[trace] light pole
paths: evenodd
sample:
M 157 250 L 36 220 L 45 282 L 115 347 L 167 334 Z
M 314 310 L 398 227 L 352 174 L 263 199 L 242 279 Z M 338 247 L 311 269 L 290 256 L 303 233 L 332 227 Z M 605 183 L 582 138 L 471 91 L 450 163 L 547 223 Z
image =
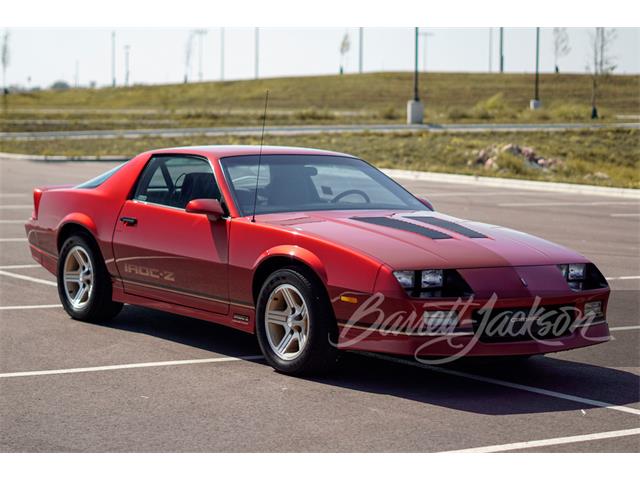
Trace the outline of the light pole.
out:
M 362 74 L 363 72 L 363 27 L 359 27 L 359 73 Z
M 255 78 L 258 79 L 259 77 L 259 27 L 255 27 L 255 32 L 254 36 L 255 42 L 255 49 L 254 47 L 255 55 L 255 63 L 254 67 L 255 73 Z
M 499 32 L 499 39 L 500 59 L 500 73 L 504 73 L 504 54 L 503 50 L 504 44 L 504 27 L 500 27 Z
M 413 99 L 408 101 L 407 106 L 407 124 L 419 124 L 423 123 L 424 110 L 423 105 L 419 98 L 418 73 L 419 42 L 419 27 L 414 27 L 414 66 Z
M 9 33 L 6 29 L 2 39 L 2 46 L 0 54 L 0 58 L 2 65 L 2 86 L 3 108 L 3 112 L 5 115 L 7 114 L 9 90 L 7 85 L 6 74 L 7 68 L 9 65 L 10 58 L 9 41 Z
M 220 35 L 220 80 L 223 81 L 224 79 L 224 65 L 225 61 L 224 57 L 225 47 L 225 28 L 221 26 Z
M 489 52 L 488 69 L 489 73 L 492 73 L 493 52 L 493 29 L 491 26 L 489 29 Z
M 199 30 L 194 30 L 194 34 L 198 36 L 198 56 L 199 56 L 198 60 L 199 64 L 198 66 L 199 70 L 198 73 L 199 81 L 203 81 L 203 37 L 207 34 L 207 30 L 203 29 L 197 29 Z
M 116 35 L 115 31 L 112 31 L 111 39 L 112 41 L 112 56 L 111 60 L 112 66 L 111 64 L 112 70 L 112 87 L 116 87 L 116 72 L 115 55 L 116 57 L 115 51 Z
M 125 45 L 124 47 L 125 63 L 125 86 L 129 86 L 130 72 L 130 62 L 129 64 L 130 56 L 130 45 Z
M 534 98 L 530 102 L 530 109 L 533 110 L 539 109 L 541 106 L 541 102 L 539 96 L 539 57 L 540 35 L 540 27 L 536 27 L 536 50 L 535 71 L 535 75 Z

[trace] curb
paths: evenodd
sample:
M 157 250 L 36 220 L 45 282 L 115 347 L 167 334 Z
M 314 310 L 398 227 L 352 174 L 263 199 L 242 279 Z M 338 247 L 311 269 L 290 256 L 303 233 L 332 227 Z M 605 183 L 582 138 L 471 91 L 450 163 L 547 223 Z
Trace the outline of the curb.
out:
M 626 198 L 635 199 L 640 199 L 640 189 L 595 186 L 589 185 L 551 182 L 511 179 L 466 175 L 391 169 L 380 169 L 386 174 L 397 179 L 414 180 L 465 185 L 473 185 L 534 191 L 568 193 Z
M 267 127 L 264 132 L 269 135 L 319 135 L 333 133 L 355 133 L 378 132 L 388 133 L 401 132 L 453 132 L 457 133 L 472 132 L 501 132 L 552 131 L 612 129 L 620 128 L 627 129 L 640 129 L 640 123 L 636 122 L 630 123 L 588 123 L 510 124 L 421 124 L 414 125 L 398 124 L 311 125 L 284 125 Z M 75 130 L 20 132 L 0 132 L 0 139 L 29 140 L 60 139 L 125 138 L 137 138 L 149 136 L 157 136 L 174 138 L 186 136 L 200 135 L 211 137 L 228 135 L 245 136 L 256 136 L 261 134 L 261 128 L 257 126 L 249 127 L 230 126 L 226 127 L 190 127 L 118 130 Z

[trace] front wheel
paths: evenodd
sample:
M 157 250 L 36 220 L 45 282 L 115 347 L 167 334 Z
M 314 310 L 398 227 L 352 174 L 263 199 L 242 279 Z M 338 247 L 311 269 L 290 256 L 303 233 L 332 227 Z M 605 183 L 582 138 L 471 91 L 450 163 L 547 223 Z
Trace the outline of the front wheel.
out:
M 338 352 L 332 343 L 335 341 L 336 323 L 323 287 L 321 283 L 304 272 L 293 267 L 276 271 L 267 278 L 260 292 L 257 304 L 256 329 L 259 345 L 268 363 L 277 370 L 291 375 L 305 375 L 326 372 L 336 363 Z
M 101 321 L 108 320 L 117 315 L 122 308 L 122 303 L 112 302 L 112 291 L 111 280 L 97 247 L 91 239 L 84 235 L 74 235 L 66 240 L 61 249 L 58 264 L 57 280 L 59 297 L 65 310 L 72 318 L 85 321 Z

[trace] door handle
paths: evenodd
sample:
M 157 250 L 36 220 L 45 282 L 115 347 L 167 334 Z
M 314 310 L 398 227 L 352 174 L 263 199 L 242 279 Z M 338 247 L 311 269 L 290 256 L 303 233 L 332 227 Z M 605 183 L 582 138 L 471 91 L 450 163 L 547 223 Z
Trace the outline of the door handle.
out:
M 137 219 L 132 217 L 121 217 L 120 220 L 122 222 L 126 225 L 133 226 L 137 224 Z

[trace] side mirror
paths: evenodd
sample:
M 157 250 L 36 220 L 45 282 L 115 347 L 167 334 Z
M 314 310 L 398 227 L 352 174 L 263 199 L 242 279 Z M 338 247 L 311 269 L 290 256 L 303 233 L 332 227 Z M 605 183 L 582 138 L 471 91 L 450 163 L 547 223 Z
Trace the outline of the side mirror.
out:
M 209 219 L 214 221 L 219 219 L 226 214 L 220 202 L 215 199 L 192 199 L 186 206 L 186 212 L 190 213 L 203 214 L 207 215 Z
M 425 198 L 421 197 L 417 197 L 419 201 L 430 209 L 430 210 L 435 211 L 435 209 L 430 201 Z

